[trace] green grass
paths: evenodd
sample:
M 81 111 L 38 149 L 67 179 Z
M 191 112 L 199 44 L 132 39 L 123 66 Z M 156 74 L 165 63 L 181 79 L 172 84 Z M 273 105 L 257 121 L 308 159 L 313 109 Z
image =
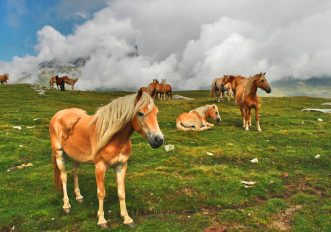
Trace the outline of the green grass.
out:
M 321 103 L 331 100 L 306 97 L 276 98 L 262 98 L 261 121 L 262 133 L 257 132 L 255 126 L 248 132 L 241 129 L 241 120 L 239 111 L 232 101 L 217 103 L 222 117 L 222 124 L 204 132 L 180 132 L 175 127 L 175 119 L 180 113 L 202 105 L 212 103 L 207 91 L 186 91 L 178 93 L 190 97 L 198 97 L 193 101 L 156 101 L 159 111 L 159 125 L 165 136 L 165 144 L 175 144 L 175 151 L 165 152 L 164 148 L 152 149 L 146 140 L 136 133 L 132 137 L 133 149 L 126 180 L 127 204 L 129 213 L 137 225 L 133 230 L 123 225 L 120 217 L 114 172 L 109 170 L 106 177 L 106 187 L 105 215 L 113 231 L 202 231 L 206 228 L 227 228 L 227 231 L 276 231 L 281 230 L 272 222 L 282 221 L 286 212 L 300 205 L 297 209 L 287 216 L 287 226 L 294 231 L 331 231 L 331 158 L 331 115 L 300 111 L 306 107 L 319 107 Z M 84 204 L 78 204 L 74 199 L 71 169 L 71 162 L 67 159 L 69 197 L 73 208 L 68 216 L 62 212 L 62 195 L 54 191 L 52 180 L 51 152 L 48 131 L 49 120 L 59 110 L 70 107 L 80 107 L 92 113 L 100 106 L 106 104 L 117 97 L 128 93 L 115 93 L 48 90 L 45 96 L 39 95 L 28 85 L 0 86 L 0 231 L 8 231 L 15 225 L 15 231 L 104 231 L 96 226 L 98 205 L 93 165 L 82 165 L 80 172 L 80 185 L 84 200 Z M 246 188 L 241 184 L 241 180 L 256 181 L 255 187 Z M 18 165 L 29 162 L 33 163 L 33 167 L 7 170 Z M 259 163 L 250 163 L 252 158 L 258 158 Z M 21 126 L 22 130 L 13 129 L 13 126 Z M 324 122 L 319 122 L 316 118 L 322 118 Z M 215 156 L 210 156 L 205 152 L 211 152 Z M 31 130 L 25 126 L 35 126 Z M 320 158 L 314 159 L 318 153 Z

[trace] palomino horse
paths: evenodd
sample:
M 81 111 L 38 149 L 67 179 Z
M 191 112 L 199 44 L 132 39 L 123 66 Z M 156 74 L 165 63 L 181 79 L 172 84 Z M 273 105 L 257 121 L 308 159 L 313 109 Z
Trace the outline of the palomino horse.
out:
M 65 79 L 63 79 L 66 84 L 71 85 L 73 91 L 75 83 L 78 81 L 78 78 L 71 78 L 67 76 L 66 76 L 61 77 Z
M 137 94 L 130 95 L 113 100 L 112 102 L 98 109 L 94 115 L 88 115 L 84 110 L 73 108 L 62 110 L 56 113 L 51 120 L 49 125 L 54 173 L 54 181 L 57 188 L 63 191 L 63 210 L 68 213 L 71 207 L 67 193 L 67 177 L 63 157 L 63 152 L 74 160 L 74 191 L 76 196 L 76 200 L 82 201 L 83 197 L 80 192 L 77 175 L 79 163 L 94 163 L 96 176 L 97 190 L 97 194 L 99 202 L 98 217 L 98 225 L 101 227 L 107 227 L 107 222 L 104 217 L 104 210 L 105 186 L 104 182 L 106 170 L 110 166 L 114 167 L 116 174 L 118 193 L 120 208 L 120 213 L 124 220 L 123 224 L 132 225 L 133 221 L 127 212 L 125 198 L 125 178 L 127 167 L 127 162 L 130 156 L 132 148 L 130 138 L 134 131 L 139 133 L 148 140 L 152 148 L 157 148 L 161 146 L 163 142 L 163 135 L 158 125 L 157 114 L 158 110 L 151 97 L 140 89 Z
M 163 96 L 163 100 L 166 100 L 166 95 L 171 101 L 172 97 L 172 89 L 171 85 L 170 85 L 166 83 L 166 79 L 162 79 L 162 80 L 161 84 L 157 84 L 156 87 L 156 94 L 158 97 L 158 98 L 162 100 L 162 96 Z
M 187 131 L 192 130 L 197 131 L 201 131 L 205 130 L 210 129 L 215 125 L 206 121 L 206 118 L 210 117 L 214 119 L 218 125 L 221 121 L 221 118 L 219 113 L 218 108 L 215 104 L 212 105 L 208 105 L 202 106 L 190 111 L 189 113 L 183 113 L 177 117 L 176 121 L 176 125 L 179 130 Z
M 236 102 L 240 109 L 242 117 L 243 125 L 245 128 L 245 130 L 249 130 L 249 126 L 251 126 L 251 109 L 254 108 L 255 110 L 255 115 L 256 123 L 258 131 L 262 131 L 259 122 L 259 99 L 257 95 L 257 89 L 260 88 L 264 90 L 268 93 L 271 93 L 271 88 L 265 76 L 266 73 L 257 74 L 247 79 L 243 79 L 243 83 L 236 88 L 236 94 L 235 98 Z M 226 84 L 226 82 L 223 83 Z
M 225 95 L 226 92 L 227 94 L 227 96 L 229 102 L 232 96 L 233 98 L 233 94 L 232 89 L 230 84 L 226 85 L 222 85 L 223 81 L 224 78 L 228 76 L 229 75 L 224 75 L 224 77 L 216 78 L 212 81 L 210 93 L 210 97 L 216 97 L 217 101 L 220 102 L 220 101 Z
M 7 82 L 9 78 L 9 74 L 7 73 L 0 75 L 0 81 L 1 85 L 5 83 L 7 84 Z

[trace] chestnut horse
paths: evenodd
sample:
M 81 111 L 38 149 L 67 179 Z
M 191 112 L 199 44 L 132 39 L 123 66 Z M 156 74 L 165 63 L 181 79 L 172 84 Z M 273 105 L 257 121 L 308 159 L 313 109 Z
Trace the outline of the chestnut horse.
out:
M 221 118 L 219 113 L 218 108 L 215 104 L 211 105 L 206 105 L 195 109 L 190 111 L 189 113 L 183 113 L 177 117 L 176 121 L 176 125 L 179 130 L 187 131 L 192 130 L 197 131 L 201 131 L 205 130 L 210 129 L 215 125 L 213 124 L 208 122 L 205 120 L 209 117 L 213 118 L 216 122 L 218 125 L 221 121 Z
M 243 84 L 244 80 L 247 80 L 247 78 L 240 75 L 225 75 L 222 81 L 221 87 L 222 86 L 226 87 L 225 86 L 230 84 L 231 85 L 231 89 L 234 95 L 236 95 L 236 91 L 239 86 Z
M 146 87 L 141 87 L 143 93 L 147 93 L 149 95 L 153 97 L 153 96 L 155 93 L 155 87 L 154 89 L 149 87 L 150 86 Z
M 236 90 L 235 100 L 240 109 L 242 117 L 243 125 L 245 128 L 245 130 L 249 130 L 249 126 L 251 126 L 251 109 L 254 108 L 255 110 L 255 115 L 256 123 L 258 131 L 262 131 L 260 126 L 259 119 L 259 99 L 257 95 L 257 89 L 260 88 L 264 90 L 268 93 L 271 93 L 271 88 L 266 78 L 265 73 L 257 74 L 249 78 L 242 79 L 242 84 L 239 85 Z M 223 84 L 226 84 L 228 80 L 224 80 Z
M 7 82 L 9 78 L 9 74 L 7 73 L 0 75 L 0 81 L 1 85 L 5 83 L 7 84 Z
M 153 79 L 152 84 L 151 82 L 148 86 L 149 93 L 151 93 L 150 95 L 155 99 L 157 94 L 156 93 L 156 87 L 159 83 L 160 82 L 156 79 Z
M 215 78 L 212 82 L 210 92 L 210 97 L 214 98 L 215 96 L 218 102 L 220 102 L 226 94 L 224 93 L 227 93 L 227 97 L 229 102 L 232 96 L 233 98 L 233 93 L 232 89 L 231 84 L 222 85 L 224 78 L 228 76 L 229 75 L 224 75 L 224 77 Z
M 56 113 L 51 120 L 49 126 L 54 174 L 54 181 L 57 188 L 63 192 L 63 208 L 65 213 L 69 213 L 71 207 L 67 193 L 67 177 L 63 157 L 64 153 L 74 160 L 74 167 L 73 171 L 74 183 L 74 190 L 77 201 L 81 202 L 83 198 L 80 192 L 78 181 L 78 169 L 79 163 L 94 163 L 95 169 L 97 188 L 97 194 L 99 202 L 98 217 L 98 225 L 101 227 L 107 227 L 107 222 L 104 217 L 104 210 L 105 186 L 104 181 L 107 168 L 111 166 L 115 169 L 120 209 L 120 213 L 124 220 L 123 224 L 132 225 L 133 221 L 127 212 L 125 198 L 125 178 L 127 167 L 127 162 L 130 156 L 132 148 L 130 138 L 134 131 L 140 133 L 143 137 L 147 139 L 152 148 L 157 148 L 161 146 L 163 142 L 163 135 L 158 125 L 157 114 L 158 110 L 151 97 L 140 89 L 137 94 L 130 95 L 113 100 L 112 102 L 98 109 L 94 115 L 88 115 L 84 110 L 76 108 L 65 109 Z
M 69 85 L 71 85 L 73 91 L 75 83 L 78 81 L 78 78 L 74 78 L 74 79 L 67 76 L 64 76 L 62 77 L 65 83 Z
M 172 89 L 171 85 L 170 85 L 166 83 L 166 79 L 162 79 L 162 80 L 161 84 L 156 83 L 156 94 L 161 101 L 163 96 L 163 100 L 166 100 L 166 95 L 171 101 L 172 97 Z

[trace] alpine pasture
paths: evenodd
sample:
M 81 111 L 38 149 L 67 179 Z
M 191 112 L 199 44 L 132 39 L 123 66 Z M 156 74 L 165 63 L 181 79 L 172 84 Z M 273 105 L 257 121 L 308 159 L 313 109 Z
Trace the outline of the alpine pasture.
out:
M 165 138 L 165 144 L 157 149 L 152 149 L 146 140 L 136 133 L 132 137 L 133 151 L 128 163 L 128 169 L 126 179 L 126 201 L 128 210 L 135 223 L 135 228 L 130 228 L 123 225 L 120 213 L 114 172 L 110 169 L 107 174 L 106 181 L 105 216 L 111 231 L 331 231 L 331 130 L 330 126 L 331 115 L 315 112 L 301 112 L 303 108 L 318 108 L 330 99 L 303 97 L 263 97 L 260 118 L 263 132 L 257 132 L 253 118 L 253 126 L 250 131 L 244 131 L 239 110 L 231 100 L 218 103 L 208 97 L 208 91 L 186 91 L 174 93 L 195 99 L 191 101 L 187 100 L 154 101 L 159 109 L 158 121 Z M 82 164 L 79 172 L 80 188 L 85 201 L 81 204 L 76 202 L 73 190 L 73 182 L 70 159 L 65 159 L 68 176 L 68 193 L 72 208 L 68 215 L 64 214 L 62 208 L 62 194 L 54 190 L 52 165 L 48 126 L 51 117 L 58 111 L 65 108 L 77 107 L 85 110 L 92 115 L 98 107 L 109 103 L 113 99 L 130 93 L 124 92 L 59 91 L 52 89 L 41 93 L 34 90 L 31 85 L 20 84 L 0 86 L 0 220 L 0 231 L 105 231 L 96 226 L 96 216 L 98 208 L 94 165 Z M 221 124 L 202 132 L 181 132 L 176 127 L 176 119 L 178 115 L 203 105 L 216 103 L 222 119 Z M 164 146 L 168 144 L 174 145 L 174 150 L 166 152 Z

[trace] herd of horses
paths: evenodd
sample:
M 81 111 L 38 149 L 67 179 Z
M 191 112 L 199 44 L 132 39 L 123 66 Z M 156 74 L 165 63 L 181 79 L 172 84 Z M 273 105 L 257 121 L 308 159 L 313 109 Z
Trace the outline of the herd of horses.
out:
M 123 223 L 129 226 L 133 226 L 133 220 L 129 215 L 126 207 L 125 194 L 125 177 L 128 166 L 127 162 L 131 154 L 132 146 L 130 138 L 133 132 L 137 132 L 146 139 L 152 148 L 159 148 L 163 143 L 164 137 L 159 127 L 157 116 L 158 110 L 154 103 L 155 98 L 163 99 L 172 98 L 172 88 L 163 80 L 160 85 L 156 79 L 146 87 L 139 88 L 138 93 L 118 98 L 106 105 L 99 108 L 94 115 L 88 115 L 86 111 L 76 108 L 65 109 L 57 112 L 52 118 L 49 125 L 53 164 L 54 182 L 57 189 L 63 193 L 63 209 L 65 213 L 69 213 L 71 208 L 67 191 L 67 176 L 63 159 L 64 153 L 74 160 L 73 165 L 74 193 L 78 202 L 83 202 L 83 196 L 80 191 L 78 180 L 78 169 L 80 163 L 93 163 L 95 167 L 96 182 L 99 207 L 97 212 L 98 220 L 97 225 L 103 228 L 108 227 L 104 214 L 105 182 L 105 173 L 109 167 L 113 167 L 115 171 L 120 210 L 120 214 L 123 219 Z M 251 109 L 255 109 L 257 127 L 260 132 L 257 89 L 261 88 L 270 94 L 271 88 L 266 79 L 265 73 L 260 73 L 250 77 L 245 77 L 238 75 L 224 75 L 217 83 L 213 80 L 211 89 L 215 97 L 219 94 L 231 90 L 242 115 L 243 125 L 247 131 L 251 123 Z M 177 128 L 184 131 L 192 130 L 201 131 L 213 128 L 214 124 L 207 122 L 208 117 L 212 118 L 218 123 L 222 122 L 216 103 L 199 107 L 189 112 L 179 115 L 176 121 Z
M 80 191 L 78 180 L 78 171 L 80 163 L 94 163 L 99 204 L 97 225 L 101 227 L 107 227 L 107 222 L 104 216 L 105 180 L 105 174 L 108 167 L 113 167 L 115 171 L 121 215 L 123 219 L 123 223 L 132 226 L 134 222 L 127 212 L 125 197 L 125 178 L 127 167 L 127 162 L 131 154 L 132 146 L 130 138 L 135 131 L 142 135 L 149 143 L 152 148 L 159 148 L 163 143 L 164 137 L 159 127 L 157 117 L 158 109 L 154 103 L 154 99 L 167 100 L 172 98 L 172 87 L 163 78 L 160 84 L 156 78 L 148 86 L 139 88 L 138 93 L 118 98 L 106 105 L 99 108 L 94 115 L 88 115 L 86 111 L 76 108 L 65 109 L 57 112 L 52 118 L 49 124 L 49 129 L 52 153 L 54 181 L 56 188 L 63 193 L 63 209 L 65 213 L 69 213 L 71 207 L 67 191 L 67 176 L 63 157 L 66 153 L 73 161 L 74 193 L 78 202 L 83 202 L 83 196 Z M 215 97 L 218 102 L 226 95 L 230 98 L 234 98 L 241 112 L 243 126 L 247 131 L 251 125 L 251 110 L 255 108 L 256 130 L 261 131 L 259 120 L 259 100 L 257 93 L 258 87 L 270 94 L 271 88 L 266 78 L 266 73 L 261 73 L 249 77 L 238 75 L 225 75 L 211 81 L 210 97 Z M 183 113 L 176 118 L 176 127 L 181 131 L 202 131 L 212 129 L 215 125 L 207 121 L 209 117 L 214 119 L 218 125 L 222 120 L 216 104 L 209 104 Z M 72 91 L 78 79 L 73 79 L 66 76 L 54 76 L 49 79 L 50 88 L 56 84 L 58 89 L 64 91 L 65 83 L 71 85 Z M 9 75 L 4 73 L 0 78 L 1 85 L 8 82 Z
M 60 89 L 61 91 L 65 91 L 65 84 L 67 84 L 71 86 L 71 87 L 73 91 L 75 83 L 78 81 L 78 78 L 71 78 L 68 76 L 67 75 L 60 77 L 57 74 L 49 79 L 49 84 L 52 89 L 56 83 L 57 89 Z

